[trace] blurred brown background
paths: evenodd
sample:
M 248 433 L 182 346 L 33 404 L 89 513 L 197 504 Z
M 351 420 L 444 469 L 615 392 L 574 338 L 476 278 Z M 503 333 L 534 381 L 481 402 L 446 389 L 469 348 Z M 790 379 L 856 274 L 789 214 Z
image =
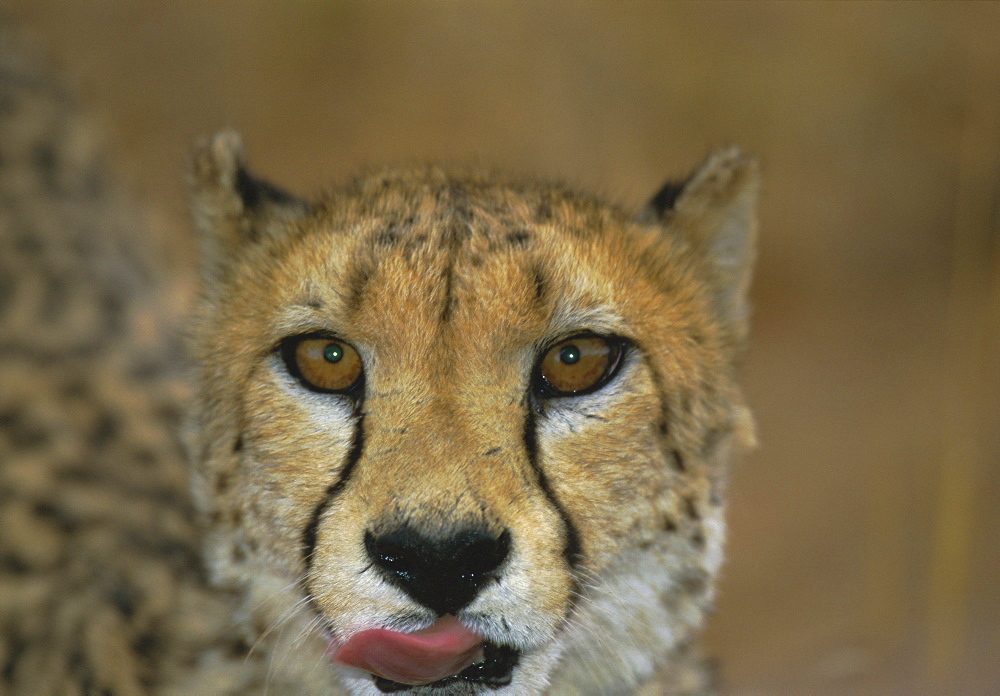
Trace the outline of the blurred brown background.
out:
M 185 212 L 183 174 L 194 138 L 230 124 L 244 134 L 255 170 L 299 193 L 315 192 L 366 165 L 425 159 L 486 163 L 560 178 L 637 206 L 666 178 L 685 174 L 713 147 L 734 142 L 760 157 L 765 173 L 754 342 L 744 366 L 744 381 L 759 422 L 760 447 L 737 469 L 731 495 L 731 552 L 708 637 L 732 694 L 1000 694 L 1000 285 L 1000 4 L 691 4 L 624 2 L 461 3 L 457 2 L 161 2 L 4 0 L 3 5 L 32 28 L 76 85 L 107 134 L 119 170 L 146 201 L 181 267 L 190 269 L 193 250 Z

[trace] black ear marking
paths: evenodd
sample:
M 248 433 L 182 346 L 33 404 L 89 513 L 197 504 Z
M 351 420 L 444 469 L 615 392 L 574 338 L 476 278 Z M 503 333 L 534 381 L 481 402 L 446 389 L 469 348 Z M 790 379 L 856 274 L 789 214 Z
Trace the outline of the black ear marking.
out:
M 730 327 L 734 344 L 741 345 L 746 334 L 749 305 L 746 295 L 755 254 L 757 193 L 759 188 L 759 170 L 756 160 L 742 154 L 738 148 L 730 147 L 716 152 L 681 185 L 672 182 L 662 188 L 639 215 L 639 221 L 660 225 L 673 237 L 685 241 L 692 255 L 702 267 L 712 294 L 712 305 L 718 318 Z
M 299 202 L 297 198 L 267 181 L 253 176 L 240 162 L 236 174 L 235 187 L 245 209 L 249 211 L 253 211 L 268 203 L 279 204 L 295 204 Z
M 246 166 L 242 141 L 235 131 L 226 130 L 198 142 L 193 156 L 190 179 L 192 199 L 192 215 L 204 252 L 204 273 L 211 278 L 224 277 L 244 246 L 284 232 L 292 222 L 310 212 L 310 204 L 251 174 Z
M 664 184 L 648 203 L 647 207 L 654 217 L 658 219 L 663 217 L 667 212 L 671 210 L 683 191 L 687 182 L 671 180 Z

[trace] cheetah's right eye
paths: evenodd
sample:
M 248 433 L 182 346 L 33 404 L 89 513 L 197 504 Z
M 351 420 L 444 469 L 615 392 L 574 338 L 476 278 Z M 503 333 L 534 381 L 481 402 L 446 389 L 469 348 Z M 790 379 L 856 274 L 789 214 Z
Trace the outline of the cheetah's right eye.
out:
M 290 373 L 301 381 L 307 388 L 324 393 L 347 393 L 352 391 L 362 382 L 362 364 L 361 357 L 353 347 L 339 339 L 323 335 L 310 334 L 286 339 L 281 345 L 281 355 Z
M 569 396 L 585 394 L 600 388 L 612 378 L 620 364 L 624 346 L 619 338 L 582 334 L 556 344 L 545 353 L 537 368 L 537 383 L 542 393 L 551 396 Z

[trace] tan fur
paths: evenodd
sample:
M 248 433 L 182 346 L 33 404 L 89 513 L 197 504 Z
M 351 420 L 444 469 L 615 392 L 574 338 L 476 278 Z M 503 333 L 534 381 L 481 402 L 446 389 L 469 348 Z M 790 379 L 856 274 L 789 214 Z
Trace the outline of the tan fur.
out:
M 415 694 L 579 695 L 708 693 L 712 682 L 695 645 L 722 558 L 724 484 L 735 450 L 752 439 L 752 427 L 732 375 L 747 329 L 746 291 L 753 254 L 757 168 L 734 149 L 714 154 L 678 191 L 668 190 L 635 215 L 559 186 L 434 168 L 373 174 L 315 202 L 299 201 L 253 178 L 244 168 L 239 138 L 226 132 L 199 147 L 193 166 L 194 213 L 205 251 L 203 295 L 190 327 L 196 393 L 185 382 L 184 357 L 169 324 L 171 284 L 139 214 L 107 173 L 91 131 L 63 87 L 7 27 L 0 28 L 0 469 L 0 693 L 21 696 L 88 694 L 273 694 L 361 696 L 379 693 L 371 675 L 330 663 L 327 640 L 342 641 L 364 628 L 418 629 L 437 615 L 376 571 L 365 539 L 404 526 L 440 540 L 472 527 L 492 539 L 508 535 L 510 548 L 495 573 L 456 614 L 489 642 L 521 651 L 509 685 L 493 688 L 465 680 L 408 690 Z M 622 338 L 628 346 L 618 373 L 592 393 L 554 398 L 539 391 L 534 375 L 541 355 L 557 341 L 583 331 Z M 316 393 L 290 375 L 277 349 L 285 339 L 318 330 L 333 332 L 360 351 L 365 388 L 353 396 Z M 175 432 L 183 411 L 193 485 Z
M 249 177 L 237 136 L 225 132 L 200 147 L 194 165 L 194 213 L 206 250 L 206 288 L 191 329 L 200 389 L 188 428 L 196 501 L 208 529 L 207 558 L 214 581 L 246 595 L 249 633 L 272 658 L 271 672 L 310 693 L 376 694 L 370 675 L 327 663 L 324 635 L 341 640 L 370 627 L 413 629 L 429 624 L 435 615 L 371 571 L 364 544 L 366 532 L 406 523 L 442 535 L 468 522 L 511 534 L 512 550 L 499 581 L 484 588 L 458 617 L 487 638 L 523 651 L 511 685 L 495 690 L 461 684 L 413 693 L 611 694 L 656 688 L 695 692 L 709 688 L 694 665 L 691 643 L 710 607 L 715 576 L 722 560 L 724 480 L 735 447 L 752 439 L 752 427 L 733 378 L 734 363 L 746 333 L 746 294 L 753 247 L 757 168 L 736 150 L 719 151 L 698 170 L 669 209 L 633 215 L 557 186 L 504 179 L 488 172 L 452 173 L 434 168 L 373 174 L 312 204 L 291 199 Z M 532 392 L 532 372 L 546 346 L 582 331 L 624 337 L 630 345 L 619 373 L 603 389 L 581 396 L 542 399 Z M 275 351 L 283 338 L 321 330 L 332 332 L 358 349 L 366 370 L 363 401 L 309 391 L 291 377 Z M 566 557 L 571 535 L 580 554 Z

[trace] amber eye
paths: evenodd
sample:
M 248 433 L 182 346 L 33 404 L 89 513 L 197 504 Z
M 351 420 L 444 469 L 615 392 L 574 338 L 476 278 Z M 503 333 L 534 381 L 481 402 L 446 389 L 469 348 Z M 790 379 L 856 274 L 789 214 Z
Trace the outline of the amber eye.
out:
M 569 395 L 585 393 L 603 386 L 614 373 L 619 363 L 622 351 L 622 344 L 620 340 L 590 335 L 583 335 L 571 338 L 556 344 L 545 353 L 539 366 L 542 390 L 553 395 Z
M 362 376 L 362 361 L 356 350 L 345 342 L 331 337 L 306 335 L 287 339 L 282 346 L 282 355 L 290 372 L 297 377 L 309 388 L 324 392 L 347 392 L 359 384 Z

